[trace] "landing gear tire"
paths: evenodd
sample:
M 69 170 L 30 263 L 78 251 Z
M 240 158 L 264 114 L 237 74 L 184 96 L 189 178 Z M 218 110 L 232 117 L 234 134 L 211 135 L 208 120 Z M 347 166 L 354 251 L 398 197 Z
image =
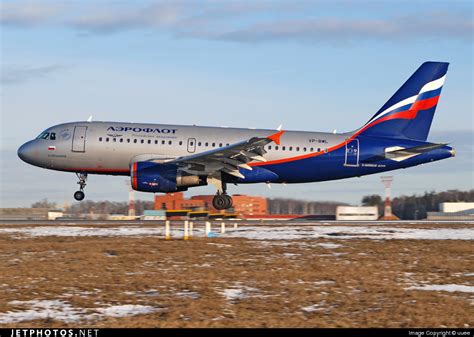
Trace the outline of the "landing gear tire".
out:
M 77 176 L 79 180 L 77 183 L 80 187 L 80 190 L 75 192 L 74 195 L 74 199 L 78 201 L 82 201 L 85 197 L 85 195 L 83 191 L 86 185 L 87 177 L 87 173 L 76 173 Z
M 78 201 L 82 201 L 85 197 L 85 195 L 83 191 L 76 191 L 74 194 L 74 199 Z
M 233 203 L 231 197 L 227 195 L 223 194 L 219 194 L 215 195 L 212 202 L 215 209 L 220 210 L 231 208 Z

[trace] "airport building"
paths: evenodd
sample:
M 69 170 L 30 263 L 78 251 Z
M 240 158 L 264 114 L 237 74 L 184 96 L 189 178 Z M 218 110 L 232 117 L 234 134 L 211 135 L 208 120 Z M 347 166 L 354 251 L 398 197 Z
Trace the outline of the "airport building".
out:
M 474 202 L 446 202 L 444 203 L 440 203 L 439 208 L 440 212 L 427 212 L 427 220 L 474 220 Z
M 378 207 L 376 206 L 364 206 L 360 207 L 354 206 L 338 206 L 336 210 L 336 220 L 341 221 L 349 221 L 362 220 L 360 221 L 376 220 L 379 218 Z

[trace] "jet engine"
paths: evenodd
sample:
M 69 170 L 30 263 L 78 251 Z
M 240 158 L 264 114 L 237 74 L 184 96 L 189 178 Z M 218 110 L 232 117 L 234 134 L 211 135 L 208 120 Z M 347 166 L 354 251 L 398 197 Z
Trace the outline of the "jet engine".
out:
M 146 192 L 161 192 L 166 193 L 170 192 L 185 191 L 190 187 L 207 185 L 207 176 L 192 175 L 179 171 L 177 165 L 167 164 L 159 164 L 151 162 L 134 162 L 131 167 L 131 185 L 134 190 Z

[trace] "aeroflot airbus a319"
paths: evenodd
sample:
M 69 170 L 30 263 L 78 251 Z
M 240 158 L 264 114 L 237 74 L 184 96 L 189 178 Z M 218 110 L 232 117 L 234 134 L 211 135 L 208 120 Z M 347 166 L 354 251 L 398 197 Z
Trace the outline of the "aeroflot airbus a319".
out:
M 76 200 L 84 199 L 84 190 L 88 174 L 102 174 L 131 176 L 131 186 L 136 190 L 147 192 L 170 192 L 183 191 L 193 187 L 211 184 L 218 189 L 212 204 L 217 209 L 226 209 L 232 207 L 232 199 L 227 193 L 227 184 L 262 183 L 306 183 L 355 177 L 414 166 L 455 156 L 455 150 L 445 144 L 433 143 L 426 141 L 448 68 L 448 63 L 436 62 L 425 62 L 416 71 L 367 123 L 355 131 L 339 134 L 332 133 L 274 130 L 131 123 L 86 121 L 61 124 L 48 128 L 35 139 L 24 144 L 18 150 L 18 156 L 27 163 L 47 169 L 74 172 L 78 175 L 80 190 L 73 195 Z

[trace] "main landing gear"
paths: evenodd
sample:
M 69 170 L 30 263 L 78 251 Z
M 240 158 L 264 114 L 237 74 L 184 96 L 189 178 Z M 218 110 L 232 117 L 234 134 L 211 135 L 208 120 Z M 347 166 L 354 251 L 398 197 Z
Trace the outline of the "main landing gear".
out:
M 222 210 L 231 208 L 233 205 L 233 201 L 231 197 L 232 196 L 227 195 L 225 182 L 221 182 L 221 187 L 218 191 L 216 195 L 214 197 L 212 203 L 213 203 L 213 207 L 218 210 Z
M 74 195 L 74 199 L 78 201 L 82 201 L 85 197 L 85 193 L 83 191 L 86 185 L 87 177 L 87 173 L 76 173 L 77 176 L 79 180 L 77 183 L 80 187 L 80 190 L 75 192 Z
M 212 203 L 213 203 L 213 207 L 218 210 L 228 209 L 232 207 L 233 203 L 233 201 L 231 197 L 229 195 L 225 194 L 218 194 L 214 196 Z

